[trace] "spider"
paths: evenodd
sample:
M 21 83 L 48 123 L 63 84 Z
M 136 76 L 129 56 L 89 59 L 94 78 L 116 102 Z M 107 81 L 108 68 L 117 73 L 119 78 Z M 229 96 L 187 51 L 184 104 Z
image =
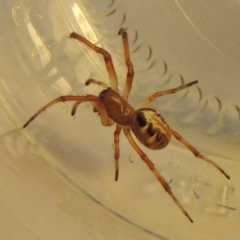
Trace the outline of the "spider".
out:
M 100 92 L 99 96 L 90 95 L 80 96 L 69 95 L 60 97 L 55 99 L 44 106 L 38 111 L 24 124 L 23 128 L 26 128 L 37 116 L 55 103 L 71 101 L 75 102 L 73 106 L 71 114 L 75 115 L 78 105 L 84 102 L 90 102 L 93 106 L 94 110 L 100 115 L 102 126 L 109 126 L 116 124 L 114 135 L 115 182 L 118 180 L 119 170 L 119 155 L 120 157 L 119 140 L 120 134 L 122 130 L 130 144 L 142 160 L 148 167 L 185 216 L 193 223 L 193 220 L 175 196 L 170 187 L 161 175 L 152 162 L 148 157 L 141 149 L 135 141 L 131 133 L 131 130 L 141 144 L 151 149 L 158 150 L 167 146 L 173 136 L 194 154 L 196 157 L 205 161 L 212 165 L 222 173 L 228 180 L 231 177 L 220 167 L 214 162 L 199 152 L 177 132 L 170 128 L 162 116 L 156 110 L 144 107 L 159 97 L 175 93 L 198 83 L 197 80 L 166 91 L 159 91 L 148 97 L 135 107 L 131 106 L 128 101 L 128 97 L 131 91 L 134 74 L 134 70 L 133 65 L 130 59 L 128 35 L 125 29 L 121 28 L 118 34 L 122 37 L 125 59 L 127 70 L 126 82 L 122 94 L 119 93 L 118 86 L 118 81 L 111 55 L 105 50 L 95 45 L 80 35 L 74 32 L 70 33 L 70 38 L 73 38 L 84 44 L 99 54 L 103 56 L 110 81 L 110 88 L 105 83 L 92 79 L 86 80 L 86 85 L 95 84 L 102 86 L 104 90 Z

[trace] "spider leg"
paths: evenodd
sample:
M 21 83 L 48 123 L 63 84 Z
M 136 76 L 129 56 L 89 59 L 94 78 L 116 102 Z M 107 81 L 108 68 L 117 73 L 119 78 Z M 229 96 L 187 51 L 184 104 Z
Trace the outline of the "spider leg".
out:
M 74 38 L 86 45 L 97 53 L 101 54 L 103 56 L 106 66 L 108 74 L 110 79 L 111 87 L 112 89 L 118 92 L 118 81 L 114 66 L 111 55 L 105 50 L 104 49 L 97 46 L 89 41 L 85 38 L 78 34 L 74 32 L 73 31 L 70 35 L 70 38 Z
M 92 103 L 94 112 L 98 112 L 99 113 L 101 117 L 103 127 L 104 126 L 109 126 L 113 125 L 114 122 L 110 119 L 106 111 L 105 107 L 101 101 L 100 99 L 98 102 L 90 102 Z M 108 88 L 108 86 L 104 83 L 103 82 L 92 79 L 88 79 L 85 84 L 87 85 L 91 84 L 95 84 L 101 86 L 105 88 Z M 71 114 L 73 117 L 76 113 L 77 108 L 80 103 L 81 105 L 81 101 L 77 101 L 73 106 L 71 113 Z
M 98 112 L 101 118 L 101 122 L 103 126 L 111 126 L 115 123 L 109 116 L 104 105 L 100 99 L 98 102 L 91 102 L 92 106 L 93 104 L 93 109 Z
M 177 199 L 173 193 L 170 187 L 164 179 L 159 173 L 157 170 L 154 165 L 148 157 L 138 146 L 135 142 L 130 132 L 130 127 L 127 126 L 122 128 L 129 142 L 134 149 L 143 161 L 144 162 L 146 163 L 149 168 L 158 180 L 167 193 L 168 193 L 176 204 L 181 210 L 185 216 L 189 219 L 190 222 L 193 222 L 192 218 L 191 218 L 187 212 L 181 204 Z
M 116 128 L 114 132 L 114 150 L 115 166 L 115 181 L 119 180 L 118 179 L 119 173 L 119 151 L 120 153 L 119 144 L 119 138 L 122 128 L 122 126 L 118 124 L 117 123 Z
M 102 125 L 105 126 L 112 126 L 115 122 L 110 118 L 109 117 L 104 105 L 101 100 L 97 100 L 99 101 L 91 101 L 91 103 L 93 106 L 94 111 L 99 113 L 101 120 Z M 71 113 L 72 117 L 73 116 L 77 113 L 76 112 L 78 105 L 82 103 L 81 101 L 77 101 L 73 106 Z
M 166 95 L 173 94 L 181 90 L 189 87 L 199 82 L 197 81 L 199 80 L 194 80 L 196 81 L 193 81 L 189 83 L 182 85 L 176 88 L 171 89 L 164 91 L 160 91 L 153 94 L 147 98 L 138 105 L 135 107 L 134 108 L 135 111 L 140 109 L 144 106 L 155 100 L 156 98 Z
M 94 84 L 101 86 L 105 88 L 108 88 L 108 86 L 104 83 L 100 81 L 98 81 L 94 79 L 88 79 L 85 84 L 85 85 Z
M 74 96 L 68 95 L 70 96 L 62 96 L 58 98 L 55 99 L 44 106 L 38 111 L 24 124 L 23 128 L 27 127 L 30 123 L 31 122 L 40 114 L 48 108 L 56 103 L 60 102 L 73 101 L 77 101 L 80 105 L 80 103 L 88 101 L 93 102 L 99 102 L 99 101 L 98 97 L 92 95 L 80 96 Z
M 125 61 L 127 68 L 127 76 L 125 85 L 122 96 L 124 99 L 128 99 L 128 97 L 132 87 L 132 83 L 134 75 L 134 70 L 133 65 L 130 59 L 129 47 L 128 36 L 127 31 L 126 33 L 125 29 L 121 28 L 118 34 L 122 36 L 123 44 L 124 47 Z
M 199 152 L 189 143 L 178 133 L 171 129 L 171 132 L 174 137 L 180 142 L 184 145 L 198 158 L 203 160 L 207 162 L 216 168 L 228 179 L 230 179 L 230 176 L 219 166 L 214 162 L 208 158 L 203 155 Z

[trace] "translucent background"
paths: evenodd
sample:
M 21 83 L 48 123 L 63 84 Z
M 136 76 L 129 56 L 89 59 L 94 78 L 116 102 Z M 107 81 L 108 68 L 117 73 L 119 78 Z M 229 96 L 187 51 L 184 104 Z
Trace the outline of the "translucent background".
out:
M 239 2 L 220 1 L 168 1 L 164 0 L 152 1 L 89 0 L 83 1 L 30 1 L 1 1 L 0 101 L 1 105 L 0 182 L 0 235 L 2 239 L 209 239 L 239 239 L 240 232 L 239 227 L 240 220 L 239 205 L 240 200 L 239 183 L 240 102 L 239 98 L 240 58 L 239 35 Z M 121 139 L 120 177 L 118 182 L 114 182 L 113 134 L 114 128 L 102 127 L 99 118 L 88 103 L 81 105 L 74 120 L 70 116 L 71 104 L 58 104 L 41 115 L 24 131 L 20 128 L 38 109 L 56 97 L 72 94 L 83 95 L 89 93 L 97 95 L 101 89 L 95 86 L 85 87 L 84 82 L 91 77 L 109 83 L 102 57 L 68 37 L 73 30 L 112 53 L 119 78 L 119 88 L 122 89 L 126 75 L 121 38 L 116 34 L 121 27 L 127 28 L 130 40 L 131 56 L 136 71 L 130 103 L 135 105 L 154 92 L 178 86 L 183 83 L 198 79 L 199 84 L 177 94 L 158 99 L 150 105 L 161 113 L 172 128 L 180 133 L 200 151 L 218 163 L 232 177 L 230 182 L 211 166 L 195 157 L 174 139 L 167 148 L 160 151 L 152 151 L 141 146 L 170 185 L 173 191 L 194 220 L 192 225 L 164 191 L 151 173 L 131 148 L 123 135 Z

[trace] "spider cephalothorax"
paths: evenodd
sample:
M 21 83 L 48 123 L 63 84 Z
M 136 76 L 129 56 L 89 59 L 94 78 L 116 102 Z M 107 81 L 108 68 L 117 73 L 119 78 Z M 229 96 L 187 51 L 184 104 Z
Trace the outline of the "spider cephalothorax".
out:
M 100 93 L 99 97 L 103 103 L 108 114 L 111 119 L 118 124 L 126 126 L 131 124 L 134 113 L 134 110 L 132 106 L 115 91 L 110 88 L 107 88 Z M 111 104 L 107 104 L 110 102 L 111 100 Z

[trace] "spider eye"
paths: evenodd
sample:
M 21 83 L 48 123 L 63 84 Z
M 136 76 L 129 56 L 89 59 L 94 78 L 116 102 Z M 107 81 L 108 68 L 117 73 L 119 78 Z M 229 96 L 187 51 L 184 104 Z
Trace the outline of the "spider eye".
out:
M 140 127 L 144 127 L 147 123 L 147 121 L 145 117 L 143 112 L 138 112 L 136 117 L 138 118 L 136 118 L 138 123 Z

